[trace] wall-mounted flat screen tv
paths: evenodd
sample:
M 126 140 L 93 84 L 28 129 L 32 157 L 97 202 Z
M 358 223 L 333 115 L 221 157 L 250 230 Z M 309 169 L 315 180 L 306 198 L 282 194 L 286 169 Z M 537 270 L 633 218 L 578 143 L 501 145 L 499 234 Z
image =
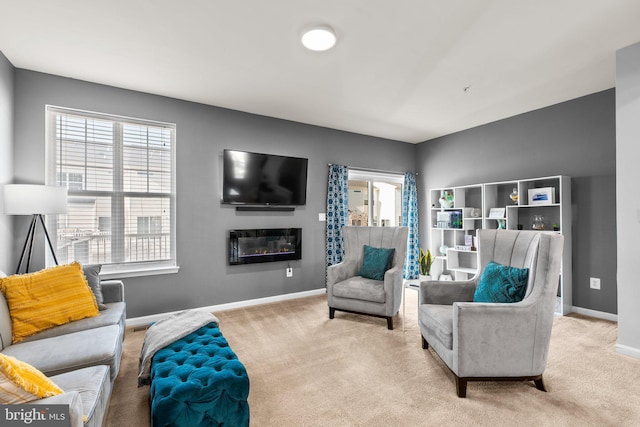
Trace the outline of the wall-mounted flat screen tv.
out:
M 302 158 L 256 153 L 225 149 L 223 155 L 223 176 L 222 203 L 261 206 L 296 206 L 306 204 L 307 171 L 308 159 Z

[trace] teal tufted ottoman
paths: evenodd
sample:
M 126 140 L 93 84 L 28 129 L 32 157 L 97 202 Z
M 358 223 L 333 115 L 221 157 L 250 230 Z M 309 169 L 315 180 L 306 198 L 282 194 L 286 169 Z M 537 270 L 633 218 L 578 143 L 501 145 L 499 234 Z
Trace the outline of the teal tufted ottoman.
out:
M 178 427 L 219 426 L 232 427 L 249 425 L 249 407 L 247 401 L 249 390 L 249 379 L 245 368 L 231 349 L 214 321 L 160 350 L 153 356 L 150 373 L 151 385 L 150 392 L 152 427 Z

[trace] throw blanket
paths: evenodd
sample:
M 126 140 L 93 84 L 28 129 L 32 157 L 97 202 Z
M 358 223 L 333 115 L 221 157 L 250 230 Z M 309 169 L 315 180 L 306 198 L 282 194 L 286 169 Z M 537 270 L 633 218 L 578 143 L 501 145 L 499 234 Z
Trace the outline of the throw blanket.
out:
M 212 322 L 219 324 L 219 320 L 211 313 L 197 310 L 186 310 L 172 315 L 151 325 L 146 333 L 142 347 L 139 364 L 138 387 L 150 384 L 150 372 L 152 357 L 157 351 L 195 331 L 205 325 Z

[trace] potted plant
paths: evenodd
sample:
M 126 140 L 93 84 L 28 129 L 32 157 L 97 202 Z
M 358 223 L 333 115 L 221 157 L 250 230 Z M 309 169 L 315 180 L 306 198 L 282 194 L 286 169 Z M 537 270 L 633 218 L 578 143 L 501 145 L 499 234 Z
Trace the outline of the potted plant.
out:
M 419 270 L 420 278 L 419 276 L 420 281 L 431 280 L 430 272 L 433 261 L 433 257 L 429 249 L 425 252 L 421 247 L 419 253 Z
M 554 231 L 559 231 L 560 229 L 560 227 L 558 223 L 554 223 L 553 226 L 552 225 Z

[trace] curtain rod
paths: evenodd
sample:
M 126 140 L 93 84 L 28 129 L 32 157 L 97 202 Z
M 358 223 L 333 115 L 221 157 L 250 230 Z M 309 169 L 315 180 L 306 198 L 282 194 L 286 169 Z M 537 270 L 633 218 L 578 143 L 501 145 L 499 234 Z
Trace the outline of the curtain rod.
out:
M 363 168 L 354 166 L 344 165 L 346 166 L 350 169 L 354 169 L 365 172 L 374 172 L 381 173 L 396 174 L 400 174 L 404 175 L 405 172 L 392 171 L 379 169 L 367 168 Z M 328 166 L 331 166 L 335 164 L 329 163 L 328 162 Z M 416 172 L 412 172 L 416 175 L 418 175 L 418 173 Z

